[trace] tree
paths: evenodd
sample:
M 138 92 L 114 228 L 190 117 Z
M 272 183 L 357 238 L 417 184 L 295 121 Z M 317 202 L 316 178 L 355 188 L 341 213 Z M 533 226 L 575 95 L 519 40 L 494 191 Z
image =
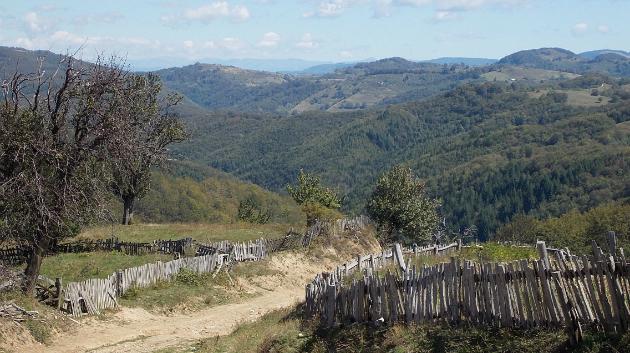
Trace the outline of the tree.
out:
M 118 154 L 113 157 L 113 180 L 112 187 L 114 194 L 122 200 L 123 204 L 122 225 L 128 225 L 132 220 L 135 200 L 144 197 L 150 188 L 151 170 L 162 165 L 166 161 L 168 145 L 184 140 L 186 135 L 183 126 L 171 109 L 180 102 L 181 96 L 174 94 L 160 96 L 162 86 L 159 77 L 153 74 L 142 76 L 134 76 L 131 80 L 131 104 L 118 111 L 127 125 L 126 128 L 128 140 L 125 148 L 117 149 Z
M 340 218 L 341 214 L 337 211 L 341 206 L 341 200 L 334 191 L 321 185 L 320 179 L 316 176 L 306 173 L 301 169 L 298 176 L 296 186 L 287 185 L 287 191 L 292 197 L 302 208 L 307 217 L 307 224 L 311 226 L 316 220 L 328 219 L 326 220 Z
M 425 243 L 429 241 L 439 222 L 439 218 L 437 210 L 439 204 L 437 200 L 426 197 L 424 184 L 415 177 L 411 169 L 401 166 L 396 166 L 380 176 L 366 206 L 368 214 L 378 225 L 381 242 L 385 244 L 394 241 L 411 241 L 421 243 Z
M 267 224 L 271 217 L 271 210 L 263 210 L 261 204 L 257 200 L 252 197 L 246 199 L 239 202 L 237 217 L 239 220 L 251 223 L 262 224 Z
M 57 71 L 47 76 L 41 68 L 34 74 L 16 73 L 2 84 L 3 99 L 0 103 L 0 220 L 0 240 L 10 240 L 30 246 L 31 250 L 25 271 L 24 291 L 32 295 L 42 262 L 49 248 L 62 239 L 77 234 L 83 226 L 105 216 L 106 197 L 109 193 L 112 157 L 132 149 L 130 126 L 121 111 L 127 111 L 136 97 L 133 75 L 124 70 L 116 58 L 105 60 L 100 58 L 93 64 L 79 62 L 68 56 L 61 62 Z

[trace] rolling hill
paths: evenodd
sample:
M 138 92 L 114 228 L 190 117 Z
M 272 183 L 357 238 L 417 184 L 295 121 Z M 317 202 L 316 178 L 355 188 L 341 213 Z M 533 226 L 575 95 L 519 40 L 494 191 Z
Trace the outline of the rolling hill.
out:
M 612 51 L 598 51 L 579 55 L 567 50 L 559 48 L 543 48 L 539 49 L 525 50 L 507 56 L 498 61 L 498 65 L 512 65 L 542 69 L 564 71 L 579 74 L 591 73 L 595 72 L 624 77 L 630 77 L 630 58 L 624 52 Z
M 197 137 L 177 148 L 179 153 L 273 190 L 281 190 L 293 179 L 300 168 L 316 173 L 346 196 L 345 210 L 359 213 L 378 175 L 394 164 L 405 163 L 411 167 L 426 181 L 433 195 L 442 199 L 444 215 L 456 229 L 476 224 L 483 239 L 516 214 L 525 213 L 540 216 L 559 215 L 573 208 L 585 210 L 602 202 L 630 198 L 630 182 L 625 176 L 630 169 L 630 141 L 627 133 L 630 116 L 630 96 L 623 85 L 615 83 L 600 93 L 602 100 L 587 107 L 571 103 L 569 96 L 580 87 L 584 90 L 603 87 L 601 81 L 579 78 L 549 86 L 546 91 L 508 83 L 477 83 L 463 85 L 443 94 L 421 101 L 392 105 L 385 108 L 343 113 L 309 112 L 293 116 L 268 117 L 243 113 L 214 114 L 195 122 Z

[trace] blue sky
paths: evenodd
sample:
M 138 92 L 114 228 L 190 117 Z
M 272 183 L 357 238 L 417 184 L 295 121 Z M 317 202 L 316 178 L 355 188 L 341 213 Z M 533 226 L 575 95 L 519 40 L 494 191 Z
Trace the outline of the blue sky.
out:
M 131 59 L 147 59 L 159 57 L 174 57 L 192 60 L 202 58 L 295 58 L 330 61 L 345 61 L 400 56 L 410 59 L 426 59 L 445 56 L 457 56 L 498 58 L 519 50 L 551 46 L 562 47 L 576 52 L 605 48 L 630 50 L 630 0 L 292 0 L 230 0 L 222 1 L 115 0 L 20 1 L 0 1 L 0 45 L 52 50 L 62 52 L 83 46 L 82 56 L 91 57 L 100 52 L 124 55 Z

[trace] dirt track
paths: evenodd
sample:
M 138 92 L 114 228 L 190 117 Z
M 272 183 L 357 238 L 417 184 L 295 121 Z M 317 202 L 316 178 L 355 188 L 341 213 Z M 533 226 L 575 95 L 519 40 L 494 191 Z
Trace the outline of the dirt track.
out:
M 165 316 L 151 313 L 139 308 L 124 308 L 114 314 L 114 318 L 106 321 L 90 319 L 80 325 L 72 332 L 67 332 L 57 338 L 48 346 L 39 345 L 28 347 L 26 351 L 33 352 L 152 352 L 159 349 L 176 346 L 204 338 L 228 334 L 240 323 L 255 320 L 267 312 L 291 305 L 304 298 L 304 286 L 315 273 L 326 267 L 321 263 L 310 263 L 300 256 L 288 253 L 271 259 L 272 268 L 282 271 L 284 275 L 255 277 L 255 281 L 247 285 L 257 291 L 260 295 L 239 303 L 222 305 L 190 313 Z M 269 290 L 263 288 L 274 288 Z

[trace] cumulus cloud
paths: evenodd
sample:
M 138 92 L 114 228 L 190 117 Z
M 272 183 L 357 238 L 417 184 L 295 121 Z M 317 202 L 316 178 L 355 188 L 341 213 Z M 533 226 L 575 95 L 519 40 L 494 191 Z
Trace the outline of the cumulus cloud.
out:
M 458 16 L 456 12 L 444 10 L 440 10 L 435 12 L 433 18 L 434 21 L 439 21 L 437 22 L 452 20 L 457 19 Z
M 323 0 L 318 2 L 316 9 L 305 13 L 304 17 L 332 17 L 341 15 L 349 8 L 356 5 L 367 5 L 371 6 L 374 12 L 374 17 L 382 17 L 391 15 L 394 7 L 430 7 L 435 11 L 434 20 L 442 20 L 455 18 L 456 12 L 461 12 L 479 9 L 485 7 L 510 7 L 527 3 L 532 0 Z
M 238 22 L 248 20 L 251 16 L 248 8 L 243 5 L 232 5 L 226 1 L 215 1 L 215 2 L 195 8 L 190 8 L 184 9 L 181 13 L 173 15 L 166 15 L 161 17 L 162 22 L 167 24 L 180 23 L 187 23 L 194 22 L 209 23 L 221 18 L 227 18 Z
M 183 44 L 185 48 L 190 49 L 194 48 L 194 42 L 191 40 L 187 40 L 183 41 Z
M 24 28 L 25 32 L 31 34 L 39 33 L 49 31 L 52 26 L 51 22 L 44 19 L 36 12 L 32 11 L 27 13 L 23 16 L 23 20 Z
M 116 10 L 111 12 L 106 12 L 94 14 L 84 14 L 80 16 L 76 16 L 72 21 L 73 24 L 77 26 L 85 26 L 94 23 L 104 23 L 108 24 L 115 23 L 123 19 L 124 19 L 124 15 Z
M 583 22 L 581 22 L 576 24 L 572 27 L 571 31 L 573 34 L 574 35 L 582 35 L 588 32 L 589 28 L 588 24 Z
M 605 34 L 609 32 L 610 30 L 608 26 L 606 25 L 600 25 L 597 27 L 597 31 L 600 33 Z
M 356 0 L 327 0 L 323 1 L 320 1 L 317 7 L 314 11 L 310 11 L 303 14 L 304 17 L 335 17 L 340 15 L 348 8 L 354 5 L 367 2 L 366 1 Z
M 268 48 L 272 48 L 277 47 L 280 41 L 280 35 L 274 32 L 268 32 L 263 35 L 262 39 L 258 42 L 257 46 L 259 47 Z
M 302 37 L 300 41 L 295 44 L 296 48 L 307 49 L 314 49 L 318 47 L 319 43 L 315 41 L 311 33 L 305 33 Z
M 339 53 L 339 57 L 343 58 L 344 59 L 349 59 L 354 57 L 354 55 L 351 51 L 345 50 L 344 50 Z

